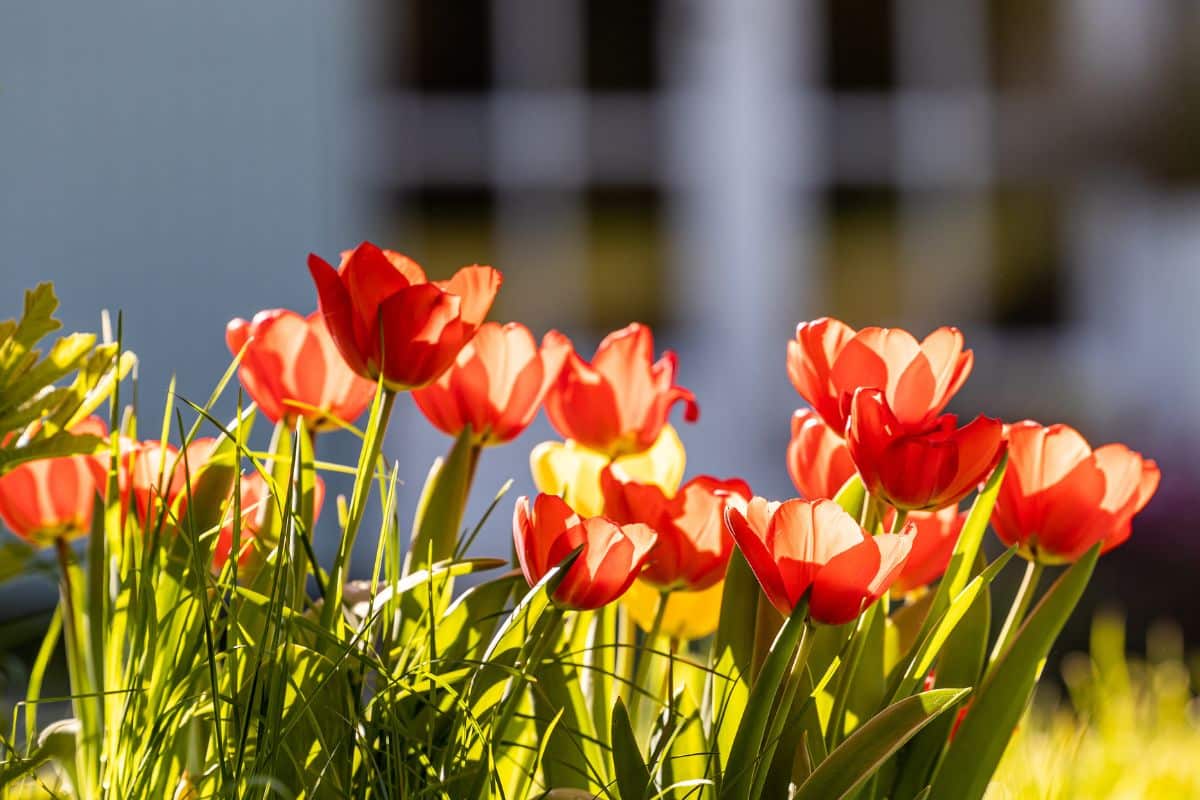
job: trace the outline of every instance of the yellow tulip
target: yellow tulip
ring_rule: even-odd
[[[545,442],[535,447],[530,458],[533,481],[540,492],[559,495],[580,515],[586,517],[597,516],[603,512],[604,501],[600,486],[600,474],[610,462],[608,456],[569,441],[563,442]],[[674,428],[667,424],[652,447],[641,453],[620,457],[613,462],[629,479],[657,485],[672,496],[682,481],[686,460],[685,450]]]
[[[697,592],[675,591],[667,594],[667,603],[660,629],[660,635],[681,639],[698,639],[713,633],[718,625],[724,582],[721,581],[706,589]],[[661,595],[658,589],[639,580],[635,582],[622,598],[621,603],[639,627],[648,632],[653,625]]]

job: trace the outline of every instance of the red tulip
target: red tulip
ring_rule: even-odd
[[[857,473],[845,443],[839,434],[822,421],[821,417],[813,410],[797,410],[793,415],[791,425],[792,437],[787,451],[788,473],[801,496],[808,499],[833,498],[846,482]]]
[[[952,505],[935,512],[912,511],[908,514],[907,521],[915,527],[911,551],[903,568],[892,588],[893,592],[903,594],[923,587],[939,579],[947,568],[967,516],[965,512],[960,512],[956,506]],[[885,527],[890,529],[894,519],[894,511],[885,517]]]
[[[740,479],[721,480],[707,476],[695,477],[685,484],[669,499],[660,487],[624,479],[616,468],[606,468],[600,475],[606,516],[621,524],[644,522],[658,533],[658,542],[640,579],[665,590],[701,591],[723,579],[734,544],[723,523],[724,505],[733,495],[747,502],[751,497],[750,487]]]
[[[182,453],[173,445],[151,440],[140,443],[132,454],[132,464],[129,482],[138,518],[146,531],[156,528],[155,509],[161,507],[171,509],[179,495],[187,489],[189,477],[192,481],[210,456],[216,440],[208,437],[195,438]],[[177,509],[179,516],[185,512],[182,507]]]
[[[258,312],[251,322],[239,318],[231,321],[226,327],[226,343],[234,355],[245,349],[239,368],[240,380],[263,414],[275,423],[283,419],[292,424],[297,417],[303,417],[314,430],[338,428],[335,420],[352,423],[372,401],[376,385],[350,371],[336,346],[319,311],[304,317],[290,310],[275,309]]]
[[[452,436],[458,436],[468,423],[476,440],[481,445],[502,444],[516,438],[532,421],[550,387],[557,379],[571,348],[570,342],[560,333],[552,331],[544,337],[540,349],[528,328],[518,323],[501,324],[489,322],[481,326],[473,339],[458,354],[454,364],[433,383],[412,393],[416,404],[434,426]]]
[[[1008,545],[1018,544],[1023,555],[1048,563],[1074,562],[1099,541],[1104,553],[1125,541],[1130,535],[1132,517],[1148,503],[1158,486],[1160,473],[1156,463],[1120,444],[1109,444],[1093,450],[1075,429],[1061,424],[1045,427],[1029,420],[1009,426],[1009,464],[998,496],[992,522],[998,536]]]
[[[502,282],[501,273],[490,267],[475,265],[462,268],[448,281],[428,281],[419,264],[396,252],[383,250],[365,241],[346,255],[337,270],[316,255],[309,255],[308,266],[319,295],[319,305],[333,339],[351,370],[374,381],[381,377],[390,390],[405,390],[427,385],[448,368],[485,319]]]
[[[531,509],[527,497],[518,498],[514,514],[513,532],[516,549],[523,573],[531,586],[541,580],[549,570],[582,545],[582,552],[566,573],[554,594],[555,601],[562,606],[579,610],[599,608],[619,598],[639,575],[657,539],[656,533],[645,524],[620,525],[605,517],[580,518],[560,497],[539,493]]]
[[[989,475],[1002,457],[1005,447],[1003,424],[998,420],[980,416],[960,430],[955,415],[942,415],[929,429],[913,432],[897,421],[880,390],[862,389],[855,394],[846,436],[850,454],[870,493],[896,507],[911,510],[934,510],[958,503]]]
[[[240,479],[240,509],[242,517],[242,526],[240,536],[240,554],[238,560],[239,565],[246,564],[253,550],[253,542],[262,527],[269,504],[276,502],[268,490],[266,481],[259,472],[251,472]],[[233,547],[233,506],[231,502],[227,508],[223,526],[218,535],[213,557],[214,569],[219,572],[227,562]],[[314,526],[319,516],[325,493],[324,480],[319,476],[315,476],[313,498],[314,503],[313,518]]]
[[[882,391],[899,424],[908,429],[922,429],[930,426],[968,377],[973,363],[973,351],[963,351],[963,336],[957,328],[940,327],[920,342],[905,330],[869,327],[857,332],[837,319],[822,318],[798,325],[795,339],[788,344],[788,373],[795,388],[836,432],[845,432],[852,397],[858,388],[876,388]]]
[[[889,590],[908,557],[914,535],[909,525],[901,533],[871,536],[833,500],[794,500],[773,504],[760,497],[752,498],[744,514],[733,504],[726,505],[725,522],[769,600],[782,613],[789,616],[801,599],[808,595],[810,618],[826,624],[839,625],[855,619],[863,610]]]
[[[610,334],[601,342],[591,363],[587,363],[572,351],[558,380],[546,397],[546,407],[551,423],[563,436],[591,449],[615,456],[645,451],[655,442],[667,421],[670,409],[677,402],[685,402],[685,420],[696,422],[699,410],[692,392],[674,383],[677,364],[675,353],[668,351],[657,362],[653,362],[653,335],[648,327],[636,323]]]
[[[15,535],[37,546],[46,546],[61,538],[68,539],[87,534],[91,528],[96,495],[105,496],[107,484],[107,456],[73,455],[34,460],[20,464],[0,477],[0,518]],[[107,436],[107,427],[99,418],[91,417],[73,428],[71,433]]]

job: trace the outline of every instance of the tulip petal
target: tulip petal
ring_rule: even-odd
[[[376,374],[368,370],[364,348],[367,342],[365,332],[360,332],[362,325],[357,319],[347,290],[336,270],[322,259],[314,254],[308,256],[308,267],[318,293],[319,307],[334,343],[351,370],[365,378],[372,378]]]
[[[742,553],[768,599],[782,614],[789,615],[799,596],[791,597],[776,564],[776,560],[766,540],[767,528],[752,525],[739,510],[728,504],[725,511],[725,523],[737,546]],[[748,508],[758,510],[752,515],[760,519],[766,502],[754,497]]]
[[[497,270],[488,266],[473,265],[459,269],[449,280],[435,282],[444,291],[462,298],[461,317],[466,324],[473,327],[479,327],[487,316],[503,281],[501,273]]]

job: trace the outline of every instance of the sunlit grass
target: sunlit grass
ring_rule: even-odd
[[[1069,695],[1064,698],[1042,698],[1015,735],[988,794],[988,800],[1065,800],[1082,797],[1091,800],[1175,800],[1191,800],[1200,796],[1200,706],[1177,629],[1163,626],[1150,632],[1146,659],[1126,655],[1122,622],[1112,616],[1100,616],[1093,625],[1091,655],[1076,654],[1064,661],[1063,674]]]

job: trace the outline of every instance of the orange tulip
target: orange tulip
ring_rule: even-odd
[[[657,486],[624,479],[618,469],[606,468],[600,477],[605,501],[605,515],[619,523],[645,523],[658,533],[658,542],[640,579],[663,590],[700,591],[723,579],[734,544],[723,524],[724,507],[729,497],[739,497],[744,503],[752,497],[750,487],[740,479],[721,480],[708,476],[699,476],[686,482],[671,499]]]
[[[582,546],[582,551],[565,575],[555,591],[554,598],[560,606],[581,610],[599,608],[617,599],[628,590],[644,566],[657,539],[656,533],[645,524],[620,525],[605,517],[580,518],[560,497],[539,493],[531,507],[526,497],[518,498],[514,514],[513,532],[516,551],[523,572],[531,587],[578,547]]]
[[[912,511],[908,514],[907,521],[915,527],[911,551],[905,564],[892,589],[898,595],[916,590],[939,579],[947,568],[967,516],[965,512],[961,512],[953,505],[935,512]],[[890,529],[894,521],[894,511],[885,517],[885,529]]]
[[[726,506],[725,523],[769,600],[782,613],[789,616],[802,598],[808,596],[808,615],[817,622],[834,625],[848,623],[888,590],[902,569],[912,545],[913,531],[911,524],[900,533],[871,536],[834,501],[796,499],[776,504],[755,496],[742,513],[733,503]]]
[[[991,522],[1000,539],[1009,545],[1019,545],[1022,556],[1048,563],[1074,562],[1099,541],[1104,553],[1125,541],[1130,536],[1132,517],[1148,503],[1157,488],[1161,476],[1156,463],[1120,444],[1109,444],[1093,450],[1075,429],[1061,424],[1044,427],[1029,420],[1008,426],[1009,462]]]
[[[551,423],[563,436],[591,449],[615,456],[644,451],[653,445],[667,421],[671,407],[678,402],[685,402],[685,420],[695,423],[700,412],[692,392],[674,383],[678,363],[675,354],[669,350],[657,362],[653,362],[653,335],[648,327],[635,323],[606,336],[589,365],[573,349],[558,380],[546,397],[546,407]]]
[[[240,509],[242,517],[242,527],[240,535],[240,552],[238,563],[245,566],[253,550],[254,540],[261,529],[270,503],[276,502],[269,492],[265,479],[256,471],[242,477],[240,484]],[[234,512],[231,502],[225,514],[224,524],[218,535],[213,557],[214,569],[219,572],[227,562],[233,547],[233,532]],[[313,497],[314,503],[313,519],[314,525],[319,517],[325,493],[324,480],[319,476],[315,476]]]
[[[374,381],[380,377],[391,390],[405,390],[427,385],[448,368],[485,319],[502,282],[501,274],[491,267],[475,265],[462,268],[448,281],[429,281],[419,264],[396,252],[383,250],[366,241],[344,255],[338,270],[314,254],[309,256],[308,265],[319,295],[319,305],[333,339],[351,370]]]
[[[469,423],[476,442],[484,446],[506,443],[517,437],[532,421],[550,387],[557,378],[572,347],[568,339],[556,331],[547,332],[539,348],[530,330],[519,323],[500,324],[489,321],[481,326],[473,339],[458,354],[453,365],[432,384],[413,393],[416,404],[434,426],[456,438]]]
[[[171,509],[179,495],[187,489],[189,475],[193,481],[202,466],[208,459],[217,440],[209,437],[201,437],[193,440],[182,453],[177,447],[154,440],[145,441],[136,446],[132,454],[129,485],[137,515],[145,530],[150,531],[156,527],[156,508]],[[181,507],[177,512],[181,515],[185,512]]]
[[[957,328],[940,327],[920,342],[905,330],[869,327],[858,332],[836,319],[822,318],[798,325],[795,339],[788,343],[788,372],[794,387],[835,431],[844,434],[853,393],[860,388],[876,388],[882,391],[899,424],[908,429],[928,428],[966,380],[973,364],[973,352],[963,349],[963,336]]]
[[[791,425],[792,437],[787,450],[788,472],[801,496],[808,499],[832,499],[847,481],[857,473],[845,443],[839,434],[822,421],[821,417],[813,410],[797,410],[793,415]]]
[[[239,368],[239,376],[243,386],[265,416],[273,422],[286,420],[290,426],[297,417],[303,417],[314,431],[338,427],[334,420],[353,422],[372,401],[376,385],[350,371],[336,346],[319,311],[304,317],[295,312],[282,309],[260,311],[250,322],[240,318],[232,320],[226,327],[226,343],[234,355],[245,349]]]
[[[20,464],[0,477],[0,518],[15,535],[36,546],[46,546],[58,539],[69,539],[87,534],[91,528],[96,495],[104,496],[107,485],[107,456],[73,455],[34,460]],[[91,417],[72,428],[72,433],[107,436],[107,427],[98,417]]]
[[[850,454],[870,493],[898,508],[910,510],[934,510],[957,504],[990,474],[1003,455],[1005,447],[1003,423],[981,415],[960,430],[955,415],[942,415],[929,429],[913,432],[897,420],[880,390],[860,389],[854,396],[847,438]]]

